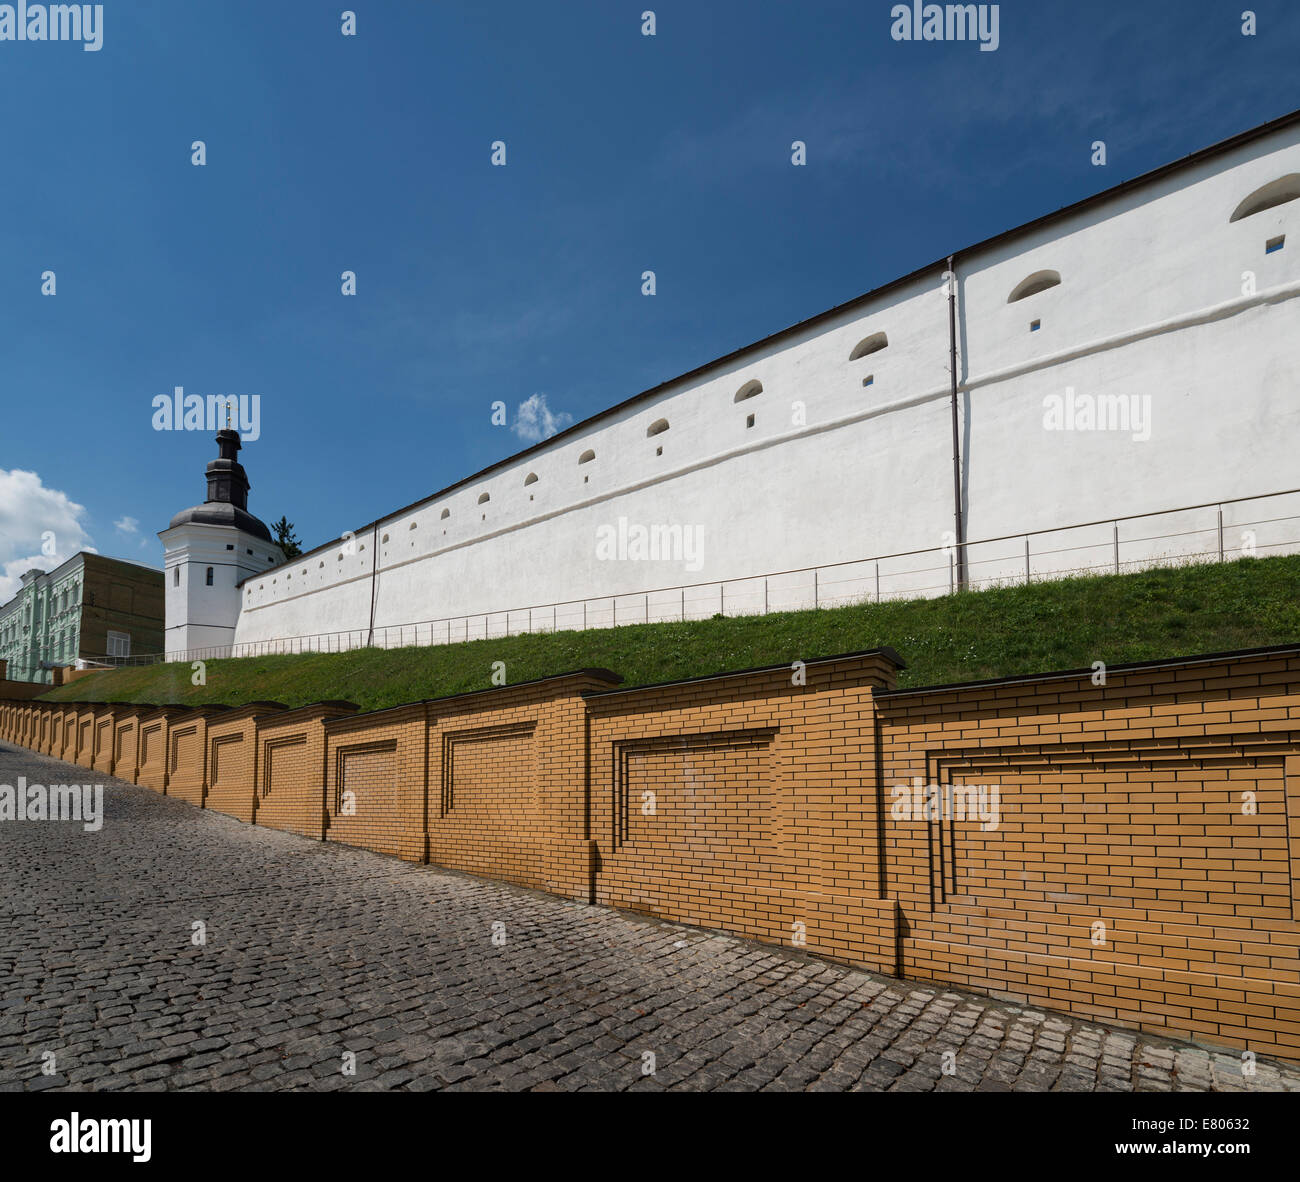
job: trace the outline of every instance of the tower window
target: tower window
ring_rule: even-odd
[[[487,492],[483,492],[478,498],[478,504],[482,505],[490,501],[490,494]]]
[[[178,588],[180,580],[180,567],[176,566],[173,570],[173,586]]]
[[[1283,249],[1285,241],[1285,235],[1280,235],[1271,239],[1266,242],[1266,254],[1274,253]]]
[[[735,404],[756,396],[763,392],[763,387],[761,382],[755,379],[744,384],[736,393],[733,400]]]
[[[538,481],[538,477],[536,473],[530,472],[526,477],[524,481],[524,486],[526,487],[537,482]]]
[[[214,586],[214,569],[211,567],[207,567],[206,570],[205,582],[207,586]]]
[[[867,375],[862,382],[863,387],[870,387],[874,382],[874,375]]]
[[[449,508],[444,508],[440,515],[440,519],[443,520],[448,519],[450,515],[450,511]]]
[[[593,449],[586,449],[579,457],[578,462],[581,465],[595,460],[595,453]]]
[[[1041,327],[1041,319],[1036,319],[1030,322],[1030,332],[1037,332]]]
[[[755,420],[756,416],[753,414],[748,414],[746,421],[746,428],[752,428],[755,424]]]
[[[234,551],[234,545],[232,544],[226,544],[226,551]]]
[[[665,418],[660,418],[651,424],[647,429],[647,437],[651,437],[663,433],[669,429],[669,421]]]

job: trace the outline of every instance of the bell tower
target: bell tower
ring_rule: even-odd
[[[265,524],[247,511],[250,482],[238,456],[243,441],[228,422],[217,434],[218,456],[206,465],[207,496],[204,503],[179,512],[159,535],[165,551],[165,650],[169,659],[213,659],[230,655],[241,604],[239,582],[286,561]]]

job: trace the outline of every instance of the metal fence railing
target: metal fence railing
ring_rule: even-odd
[[[962,566],[968,591],[1044,579],[1126,572],[1155,566],[1228,561],[1243,557],[1300,552],[1300,489],[969,541],[960,552],[941,546],[759,575],[396,624],[218,646],[176,653],[94,658],[118,666],[263,655],[347,651],[355,648],[425,646],[536,633],[769,613],[951,594],[960,588]]]

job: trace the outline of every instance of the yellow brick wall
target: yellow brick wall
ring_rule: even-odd
[[[889,655],[870,654],[621,692],[595,671],[361,715],[340,702],[288,710],[268,704],[225,712],[0,701],[0,737],[128,776],[247,821],[794,947],[909,978],[953,984],[1126,1026],[1200,1038],[1300,1060],[1300,651],[1284,650],[1111,670],[1102,685],[1085,673],[897,693]],[[930,786],[964,808],[931,817],[920,807]]]

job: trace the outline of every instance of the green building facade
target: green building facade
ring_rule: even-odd
[[[163,643],[163,575],[159,569],[82,551],[48,573],[34,568],[23,575],[20,593],[0,608],[0,660],[7,660],[9,680],[52,683],[52,668],[72,665],[81,660],[112,664],[129,657],[162,652]]]

